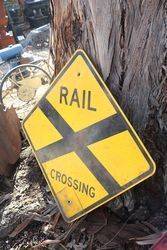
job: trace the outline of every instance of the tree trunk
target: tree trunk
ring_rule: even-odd
[[[104,0],[52,0],[52,12],[53,16],[52,23],[52,50],[55,66],[56,75],[69,59],[76,49],[80,48],[84,49],[102,76],[108,87],[115,97],[146,146],[158,166],[155,176],[132,189],[133,197],[133,202],[137,205],[143,205],[154,211],[165,202],[165,196],[167,189],[167,163],[166,159],[167,145],[167,92],[166,69],[165,61],[167,41],[165,38],[165,24],[166,18],[165,7],[165,1],[161,0]],[[124,195],[124,205],[126,205],[128,195]],[[128,203],[127,207],[130,209]]]

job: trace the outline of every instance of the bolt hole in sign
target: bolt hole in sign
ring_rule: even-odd
[[[23,128],[28,140],[32,147],[39,164],[64,218],[67,222],[71,222],[121,194],[152,175],[155,171],[155,165],[148,152],[134,130],[110,92],[83,50],[77,50],[70,60],[60,72],[47,91],[41,99],[25,119],[23,123]]]

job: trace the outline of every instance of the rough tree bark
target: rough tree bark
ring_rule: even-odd
[[[157,165],[156,175],[133,189],[133,201],[136,206],[143,205],[154,211],[165,203],[165,197],[167,190],[167,92],[166,69],[166,53],[167,41],[165,35],[167,22],[165,0],[105,0],[52,0],[52,12],[53,16],[52,23],[52,52],[54,60],[56,75],[78,47],[85,50],[102,76],[107,85],[113,94],[149,150]],[[124,198],[125,203],[128,198]]]

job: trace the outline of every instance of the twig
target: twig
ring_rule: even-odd
[[[59,211],[55,216],[52,227],[53,229],[54,230],[58,222],[61,215]]]
[[[91,237],[90,243],[88,249],[88,250],[92,250],[94,238],[94,234],[92,234]]]
[[[33,247],[33,249],[37,250],[39,247],[45,246],[51,244],[57,244],[55,245],[60,244],[60,240],[56,240],[58,239],[54,240],[46,240]]]
[[[4,202],[8,200],[12,197],[12,194],[8,193],[10,194],[6,194],[0,197],[0,205]]]
[[[33,219],[34,218],[34,214],[33,214],[23,222],[17,226],[14,230],[9,236],[9,238],[14,238],[16,236],[22,231],[26,228]]]
[[[39,247],[44,246],[51,244],[61,245],[61,246],[65,248],[63,249],[66,249],[64,245],[61,243],[66,240],[70,233],[72,233],[77,227],[85,218],[87,216],[85,216],[79,220],[72,225],[71,228],[58,239],[52,240],[49,239],[44,241],[37,245],[32,248],[36,250],[37,250]]]
[[[143,224],[153,231],[154,233],[158,233],[160,231],[150,223],[146,221],[142,221],[144,222],[140,222]]]
[[[67,248],[61,243],[58,244],[64,249],[67,250]]]
[[[85,215],[84,217],[83,217],[79,220],[75,222],[74,223],[70,228],[62,237],[63,237],[62,240],[63,241],[65,241],[71,232],[72,233],[78,226],[86,217]]]
[[[97,250],[100,250],[105,249],[106,246],[110,243],[117,237],[127,224],[127,223],[131,218],[134,214],[133,214],[131,215],[130,215],[126,221],[124,223],[117,233],[115,234],[111,240],[106,243],[101,247]]]

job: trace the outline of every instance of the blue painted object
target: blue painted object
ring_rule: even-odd
[[[2,61],[7,61],[7,60],[17,56],[20,56],[23,52],[23,48],[21,44],[17,44],[15,45],[11,45],[5,48],[0,50],[0,57]]]

